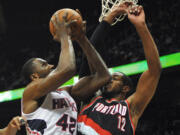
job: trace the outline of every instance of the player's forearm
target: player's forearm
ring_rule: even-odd
[[[93,33],[90,39],[91,45],[94,46],[94,47],[103,59],[105,56],[105,55],[104,51],[106,47],[105,44],[105,37],[106,39],[108,32],[109,34],[110,27],[111,27],[109,23],[105,21],[102,21],[98,26],[96,29]],[[89,65],[92,65],[90,62]],[[92,66],[92,70],[94,70],[93,68]]]
[[[103,53],[106,47],[104,43],[104,41],[109,31],[111,26],[110,25],[107,21],[102,21],[97,27],[93,33],[90,39],[91,45],[95,46],[94,47],[98,52],[102,58],[104,57],[104,53]],[[92,64],[88,62],[89,66],[91,72],[94,73],[95,71],[95,70],[92,65]]]
[[[109,32],[111,26],[110,25],[107,21],[102,21],[97,27],[93,33],[90,39],[90,41],[92,44],[96,49],[103,59],[105,57],[103,51],[104,53],[104,51],[106,47],[105,45],[104,47],[104,42],[105,38]],[[86,57],[83,57],[82,59],[82,63],[80,67],[79,77],[81,78],[82,77],[90,74],[90,70],[92,74],[93,72],[94,74],[94,70],[95,71],[92,65],[90,64],[92,63],[88,63]]]
[[[102,55],[101,53],[102,51],[103,53],[102,48],[105,48],[104,43],[104,41],[106,37],[109,32],[111,26],[110,25],[107,21],[102,21],[97,27],[93,33],[90,39],[90,41],[92,44],[101,55]]]
[[[80,45],[87,58],[88,62],[92,64],[90,65],[92,65],[94,70],[97,70],[95,71],[103,75],[109,75],[108,69],[106,65],[98,53],[95,49],[91,44],[89,40],[88,40],[86,36],[84,36],[82,40],[81,38],[78,42]]]
[[[142,41],[143,46],[146,59],[147,59],[147,63],[149,68],[149,71],[152,71],[153,73],[157,72],[158,74],[161,70],[161,66],[159,56],[158,50],[156,45],[153,39],[151,34],[148,29],[145,23],[144,23],[140,25],[138,25],[137,24],[136,29]]]
[[[61,52],[59,57],[59,61],[57,66],[57,70],[70,70],[71,72],[76,70],[76,66],[75,59],[74,49],[72,43],[72,42],[69,36],[67,36],[69,35],[65,36],[62,38],[61,39]]]
[[[33,88],[30,87],[29,89],[36,89],[36,93],[31,95],[34,96],[33,99],[38,99],[43,96],[52,91],[55,90],[64,83],[74,76],[75,72],[75,61],[74,50],[72,46],[71,40],[66,37],[67,38],[62,37],[65,39],[61,39],[61,51],[59,59],[59,62],[55,70],[52,71],[47,77],[42,80],[40,80],[38,84],[33,85]],[[28,91],[27,89],[26,91]]]

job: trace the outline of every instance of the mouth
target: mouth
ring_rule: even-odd
[[[48,71],[51,73],[54,69],[55,68],[52,68]]]

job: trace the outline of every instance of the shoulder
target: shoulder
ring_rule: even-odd
[[[42,80],[43,79],[39,79],[34,81],[33,81],[28,84],[25,88],[23,94],[23,98],[25,98],[25,99],[29,97],[31,99],[33,96],[37,91],[36,89],[38,88],[39,84]]]
[[[102,99],[104,97],[100,96],[95,96],[90,100],[89,104],[90,103],[97,101],[98,99]]]
[[[38,85],[42,80],[43,79],[39,79],[31,82],[25,87],[24,92],[25,93],[31,90],[32,89],[36,89],[34,88],[38,87]]]

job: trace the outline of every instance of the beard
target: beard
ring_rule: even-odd
[[[114,98],[115,97],[121,93],[123,88],[124,87],[120,87],[120,88],[109,92],[108,90],[107,92],[107,87],[103,87],[101,90],[102,94],[102,96],[108,99]]]

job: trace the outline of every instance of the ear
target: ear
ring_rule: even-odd
[[[126,85],[124,87],[123,85],[123,89],[122,92],[126,93],[130,91],[130,87]]]
[[[39,79],[39,77],[38,73],[33,73],[33,75],[32,73],[30,77],[32,81],[37,80],[35,79]]]

